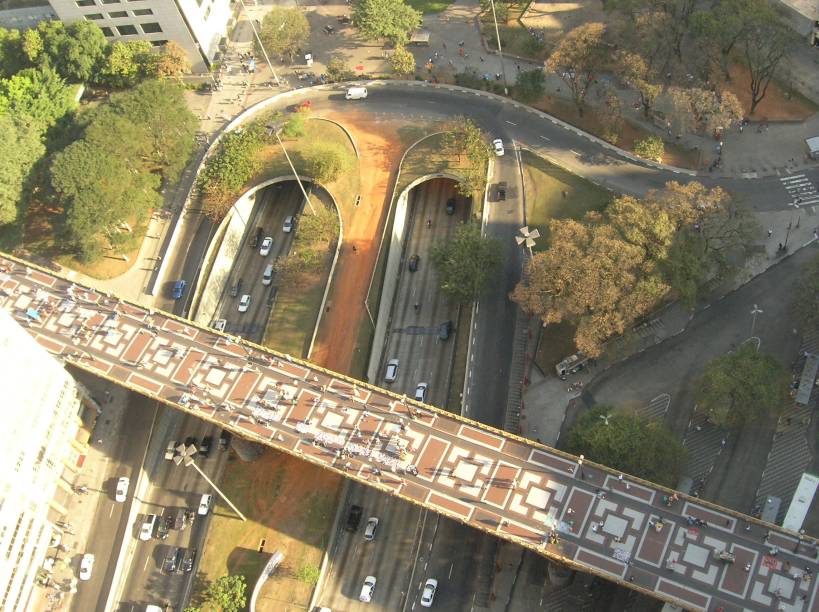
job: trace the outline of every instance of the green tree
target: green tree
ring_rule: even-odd
[[[634,143],[634,152],[639,156],[657,162],[661,162],[664,154],[664,144],[661,138],[654,136],[648,136]]]
[[[123,42],[119,41],[112,44],[109,48],[108,53],[97,79],[111,87],[120,88],[133,87],[136,83],[150,75],[155,74],[157,57],[149,41],[143,40],[136,40]]]
[[[819,324],[819,256],[804,266],[802,275],[798,290],[794,296],[794,308],[800,320],[805,327],[810,328],[816,328]]]
[[[622,104],[619,95],[614,90],[608,90],[605,95],[604,103],[600,110],[600,120],[603,128],[602,135],[604,139],[616,145],[619,140],[624,124],[624,120],[622,116]]]
[[[282,136],[293,139],[304,136],[306,128],[306,119],[310,111],[305,108],[303,109],[299,109],[290,115],[282,128]]]
[[[35,128],[8,114],[0,113],[0,138],[4,144],[0,151],[0,225],[12,223],[18,218],[18,213],[22,209],[29,175],[36,162],[44,155],[45,151],[40,132]]]
[[[749,91],[751,95],[751,103],[750,114],[753,114],[757,106],[765,96],[769,85],[776,75],[782,60],[791,50],[791,35],[787,27],[777,19],[769,19],[763,17],[748,27],[747,33],[744,38],[743,51],[745,65],[749,72]]]
[[[191,68],[187,55],[183,48],[177,43],[173,41],[168,41],[161,49],[155,64],[155,75],[160,78],[179,77],[189,72]]]
[[[211,582],[204,594],[204,598],[207,603],[216,608],[221,612],[239,612],[245,608],[247,602],[246,595],[247,586],[245,576],[241,575],[224,575]]]
[[[754,344],[746,342],[734,351],[711,360],[706,364],[703,376],[697,381],[695,391],[698,410],[705,412],[716,426],[728,428],[738,428],[772,414],[778,414],[785,402],[788,392],[789,376],[773,356],[759,352]]]
[[[31,125],[38,131],[42,132],[53,126],[70,111],[76,108],[73,91],[66,84],[62,78],[49,68],[41,69],[26,69],[7,79],[0,80],[0,113],[8,113]]]
[[[391,67],[394,73],[401,76],[406,76],[414,74],[416,67],[416,63],[415,58],[411,52],[406,49],[403,45],[399,45],[395,49],[390,58]]]
[[[23,32],[22,39],[22,51],[24,54],[28,63],[34,66],[43,52],[44,48],[42,38],[37,30],[33,29],[28,29]]]
[[[303,155],[305,160],[306,172],[318,181],[325,184],[335,181],[352,167],[353,161],[351,154],[344,146],[338,143],[317,141],[308,145]]]
[[[682,445],[670,430],[658,421],[644,419],[632,414],[622,412],[611,406],[599,405],[583,413],[568,433],[567,451],[576,454],[582,454],[591,461],[604,464],[632,475],[671,487],[676,485],[685,463],[685,451]]]
[[[562,38],[546,62],[546,69],[557,74],[568,85],[579,114],[582,116],[588,91],[596,76],[607,60],[607,52],[603,39],[606,27],[603,23],[587,23],[573,29]]]
[[[45,21],[38,24],[37,30],[42,39],[43,50],[38,59],[38,64],[52,66],[66,81],[79,83],[91,81],[104,61],[108,43],[101,29],[95,23],[88,21],[76,21],[66,26],[60,21]]]
[[[364,36],[370,39],[385,39],[397,45],[408,42],[411,32],[420,26],[422,19],[421,13],[408,5],[402,0],[357,0],[354,5],[352,19]]]
[[[20,30],[12,29],[0,28],[0,77],[5,78],[9,78],[21,70],[27,65],[26,57],[23,48]]]
[[[265,16],[262,22],[260,34],[261,41],[268,52],[287,58],[290,62],[297,55],[308,39],[310,34],[310,27],[304,12],[298,7],[290,8],[274,6]],[[261,50],[257,44],[256,52],[261,56]]]
[[[539,67],[538,69],[522,71],[517,72],[516,82],[513,91],[513,95],[518,99],[524,102],[533,102],[538,100],[544,96],[545,92],[545,75]]]
[[[477,299],[495,276],[501,262],[502,255],[501,246],[498,241],[481,236],[480,225],[475,222],[470,222],[457,228],[452,238],[447,242],[434,246],[431,253],[431,259],[438,273],[441,290],[454,302],[466,305]]]
[[[657,98],[662,91],[662,87],[654,82],[655,77],[644,60],[640,55],[623,50],[615,53],[615,72],[624,83],[638,92],[645,117],[647,118]]]
[[[483,191],[486,179],[487,164],[492,155],[492,151],[479,127],[472,120],[461,117],[453,120],[444,136],[443,143],[443,151],[450,156],[457,156],[459,161],[462,156],[466,156],[468,163],[465,168],[461,168],[459,172],[462,178],[457,187],[460,194],[468,197],[477,191]]]
[[[355,75],[353,71],[350,69],[345,60],[339,57],[332,57],[327,64],[326,69],[327,79],[332,82],[338,82],[352,79]]]
[[[306,564],[301,566],[297,572],[297,576],[298,580],[311,587],[317,584],[321,573],[320,568],[314,564]]]

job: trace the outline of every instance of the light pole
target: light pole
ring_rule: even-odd
[[[490,0],[492,10],[494,25],[496,33],[496,37],[498,45],[499,56],[501,64],[504,86],[504,94],[508,95],[507,79],[506,77],[505,66],[502,53],[501,42],[497,20],[496,15],[494,0]]]
[[[758,308],[757,304],[754,304],[751,312],[752,316],[751,337],[753,337],[755,328],[755,323],[757,314],[760,314],[764,312],[762,309]]]
[[[583,462],[585,458],[583,454],[581,454],[577,460],[578,470],[581,480],[584,480],[583,463]]]
[[[530,231],[527,225],[519,229],[521,236],[515,236],[515,240],[518,245],[523,245],[529,250],[530,260],[533,256],[532,250],[535,245],[535,239],[539,238],[540,234],[538,228]]]
[[[607,415],[599,415],[599,417],[604,423],[604,424],[608,426],[609,424],[610,414],[605,414]]]
[[[198,472],[219,495],[236,513],[242,521],[246,521],[246,518],[230,500],[217,486],[194,462],[193,456],[197,451],[196,447],[192,445],[185,447],[183,443],[177,450],[182,449],[179,454],[173,460],[176,465],[184,464],[186,467],[191,466]]]
[[[269,135],[274,135],[287,160],[293,174],[302,192],[307,204],[314,215],[317,214],[313,206],[301,180],[279,136],[279,132],[281,127],[274,124],[268,124],[266,126]]]
[[[265,60],[273,75],[277,86],[281,85],[279,78],[274,69],[263,44],[256,29],[253,19],[248,14],[248,19],[254,35],[264,56]],[[242,7],[247,15],[247,9],[243,0],[239,0]]]

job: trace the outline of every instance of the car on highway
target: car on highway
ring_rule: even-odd
[[[183,572],[187,573],[192,571],[196,556],[197,552],[197,549],[193,548],[188,550],[184,557],[181,568]]]
[[[374,592],[376,584],[376,578],[373,576],[367,576],[362,587],[361,592],[359,597],[359,601],[366,603],[371,602]]]
[[[130,481],[128,477],[120,477],[117,482],[115,493],[115,501],[121,503],[126,500],[129,487]]]
[[[211,507],[213,498],[212,494],[203,494],[200,499],[199,505],[197,510],[197,514],[202,515],[207,515]]]
[[[503,141],[500,139],[495,139],[492,144],[495,152],[496,156],[503,156],[505,152],[504,150]]]
[[[418,270],[420,262],[420,256],[417,254],[413,254],[408,261],[408,270],[411,272],[415,272]]]
[[[88,553],[83,555],[80,564],[79,579],[85,581],[90,580],[92,574],[95,558],[94,554]]]
[[[165,451],[164,460],[173,460],[176,454],[176,448],[178,445],[178,441],[174,440],[169,441]]]
[[[240,292],[243,284],[243,279],[239,278],[231,287],[230,296],[235,298]]]
[[[238,307],[238,311],[241,313],[247,312],[249,308],[251,300],[251,294],[244,294],[240,299]]]
[[[453,328],[453,323],[450,319],[440,325],[438,329],[438,338],[443,341],[448,340],[452,332]]]
[[[364,539],[368,541],[374,540],[376,531],[380,520],[376,517],[370,517],[367,521],[364,532]]]
[[[160,540],[166,540],[170,531],[174,525],[174,515],[172,512],[168,512],[158,519],[156,531],[156,538]]]
[[[282,229],[284,233],[288,233],[292,232],[295,223],[294,216],[289,216],[285,218]]]
[[[230,432],[222,430],[220,434],[219,441],[219,447],[220,451],[224,451],[228,450],[230,442],[232,436]]]
[[[345,530],[351,532],[355,532],[358,528],[363,511],[363,507],[356,505],[352,505],[349,512],[345,525]]]
[[[257,227],[255,233],[251,239],[250,244],[251,248],[256,248],[261,240],[263,236],[264,231],[262,227]]]
[[[223,332],[225,331],[227,323],[226,319],[221,318],[214,320],[212,324],[212,328],[218,331]]]
[[[384,381],[388,382],[393,382],[396,380],[399,363],[399,361],[396,357],[388,361],[386,365]]]
[[[437,590],[438,582],[436,579],[430,578],[425,583],[420,602],[422,607],[431,607],[433,602],[436,591]]]
[[[177,300],[182,298],[186,287],[187,283],[184,279],[180,279],[175,282],[173,286],[173,290],[172,293],[173,299]]]
[[[206,458],[209,456],[210,450],[212,446],[213,436],[204,436],[199,446],[198,451],[201,456]]]
[[[507,194],[507,181],[502,181],[497,184],[497,201],[505,201]]]
[[[162,566],[162,572],[166,574],[172,574],[176,572],[182,560],[184,553],[183,549],[178,547],[171,547],[167,555],[164,559]]]
[[[455,211],[456,203],[456,198],[452,197],[447,200],[445,211],[447,215],[453,215]]]
[[[155,525],[157,520],[157,516],[153,514],[145,515],[141,528],[140,527],[139,539],[143,541],[148,541],[151,539]]]
[[[269,254],[273,244],[273,238],[268,236],[264,238],[261,244],[259,252],[262,257],[266,256]]]
[[[198,445],[198,441],[196,437],[192,436],[188,436],[185,440],[184,445],[187,451],[187,449],[192,446],[196,449],[197,449]]]
[[[420,382],[417,386],[415,390],[415,394],[414,396],[415,400],[424,403],[426,399],[428,388],[428,383],[424,382]]]

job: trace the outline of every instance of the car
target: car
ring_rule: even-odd
[[[115,501],[121,503],[126,500],[129,487],[130,481],[128,477],[120,477],[117,482],[115,493]]]
[[[238,307],[238,311],[241,313],[247,312],[249,308],[251,300],[251,294],[244,294],[240,299]]]
[[[497,184],[497,201],[505,201],[507,194],[507,181],[502,181]]]
[[[436,579],[430,578],[425,583],[420,602],[422,607],[431,607],[433,602],[436,591],[437,590],[438,582]]]
[[[204,436],[201,443],[199,445],[198,451],[201,456],[207,458],[209,454],[212,444],[213,439],[212,436]]]
[[[170,531],[174,525],[174,516],[172,512],[169,512],[162,516],[157,522],[156,533],[155,537],[160,540],[166,540]]]
[[[243,281],[243,279],[239,278],[231,287],[230,293],[231,297],[236,297],[240,292],[242,287]]]
[[[503,141],[500,139],[495,139],[492,143],[496,156],[503,156],[505,152],[504,150]]]
[[[203,494],[200,499],[199,505],[197,510],[197,514],[202,515],[207,515],[211,507],[213,496],[210,494]]]
[[[187,527],[189,522],[192,522],[193,512],[184,508],[175,508],[170,510],[168,516],[169,516],[168,523],[171,529],[182,531]]]
[[[184,279],[180,279],[175,282],[173,286],[173,290],[172,293],[173,299],[177,300],[182,298],[186,287],[187,283]]]
[[[221,318],[223,319],[218,319],[214,320],[212,324],[212,328],[218,331],[223,332],[225,331],[227,322],[226,319]]]
[[[438,328],[438,338],[443,341],[448,340],[452,332],[453,328],[453,321],[449,320],[440,325]]]
[[[182,563],[181,568],[183,572],[187,573],[192,571],[196,556],[197,552],[197,549],[193,548],[188,550],[186,554]]]
[[[173,460],[176,454],[176,447],[178,446],[178,442],[175,440],[170,440],[167,446],[164,457],[165,460]]]
[[[230,442],[232,436],[230,432],[223,430],[220,434],[219,441],[219,447],[220,451],[224,451],[228,450]]]
[[[251,248],[256,248],[261,240],[264,232],[262,227],[257,227],[255,233],[251,239],[250,244]]]
[[[362,587],[361,592],[359,597],[359,601],[366,603],[371,602],[374,593],[376,582],[376,578],[373,576],[367,576]]]
[[[184,554],[182,549],[178,547],[171,547],[168,554],[163,561],[162,572],[166,574],[172,574],[176,572],[180,564],[182,555]]]
[[[349,532],[354,532],[357,530],[363,511],[363,507],[356,505],[352,505],[348,514],[347,520],[345,524],[345,529]]]
[[[456,203],[456,199],[457,198],[453,197],[447,200],[445,211],[447,215],[453,215],[455,211]]]
[[[149,541],[151,538],[153,533],[154,527],[157,521],[157,515],[150,514],[145,516],[143,523],[140,529],[139,539],[143,541]]]
[[[198,440],[196,437],[192,436],[188,436],[185,440],[184,445],[186,448],[193,446],[195,450],[196,449],[198,448]]]
[[[420,262],[420,256],[417,254],[413,254],[408,261],[408,270],[411,272],[415,272],[418,270]]]
[[[424,403],[426,399],[428,388],[428,383],[422,382],[417,385],[414,396],[415,400]]]
[[[282,229],[283,229],[283,232],[288,233],[292,232],[294,225],[295,219],[294,221],[294,216],[289,216],[285,218]]]
[[[269,254],[273,244],[273,238],[268,236],[263,239],[259,252],[262,257],[266,256]]]
[[[375,534],[380,520],[376,517],[370,517],[367,521],[364,532],[364,539],[368,541],[374,540]]]
[[[85,581],[90,580],[92,574],[95,558],[94,554],[88,553],[83,555],[80,564],[79,579]]]
[[[399,363],[399,361],[396,357],[388,361],[386,365],[384,381],[388,382],[393,382],[396,380]]]

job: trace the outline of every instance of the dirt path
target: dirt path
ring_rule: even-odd
[[[325,312],[310,360],[333,370],[349,373],[353,360],[360,323],[367,317],[364,304],[372,270],[378,253],[378,246],[389,205],[395,173],[403,148],[397,134],[398,124],[378,120],[361,113],[345,113],[344,117],[327,116],[343,123],[353,136],[361,154],[361,205],[350,214],[343,215],[344,240],[328,301],[329,311]]]

